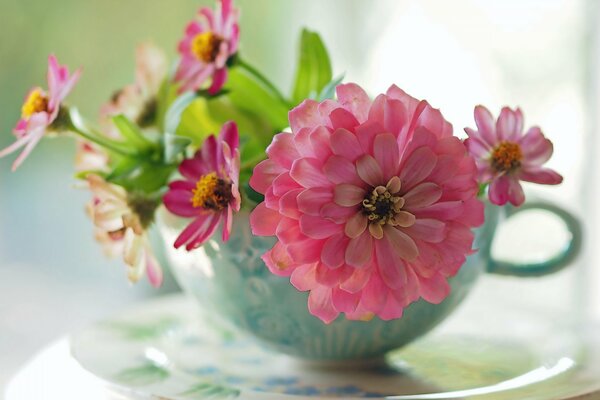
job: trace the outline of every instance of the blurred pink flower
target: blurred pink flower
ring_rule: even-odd
[[[363,89],[353,83],[337,86],[337,101],[327,100],[320,103],[308,99],[291,111],[289,117],[292,133],[277,134],[267,150],[268,159],[257,165],[249,184],[265,196],[265,201],[257,206],[250,216],[253,233],[260,236],[276,236],[279,242],[262,257],[273,274],[290,276],[291,283],[300,291],[309,291],[308,310],[328,324],[342,312],[350,319],[368,319],[376,315],[385,320],[400,318],[405,307],[420,298],[433,303],[440,303],[451,291],[446,278],[456,274],[472,250],[473,234],[470,229],[483,223],[483,205],[476,197],[478,189],[475,163],[440,112],[424,101],[416,100],[395,86],[371,101]]]
[[[60,66],[55,56],[51,54],[48,58],[48,70],[47,74],[48,92],[39,87],[32,88],[27,95],[21,110],[21,117],[13,131],[17,139],[13,144],[0,151],[0,158],[12,153],[23,147],[24,149],[12,165],[13,172],[24,161],[58,117],[61,104],[80,77],[80,68],[71,75],[66,66]]]
[[[507,107],[503,108],[496,122],[489,110],[482,106],[477,106],[474,112],[475,120],[478,130],[464,128],[469,138],[464,141],[469,152],[476,160],[480,182],[485,183],[491,182],[489,190],[489,199],[494,204],[503,205],[509,202],[516,206],[523,204],[525,197],[519,180],[536,183],[553,185],[561,183],[563,179],[561,175],[550,169],[541,167],[545,162],[549,160],[553,152],[553,146],[551,141],[546,139],[539,127],[532,127],[523,136],[523,116],[520,109],[512,110]]]
[[[158,103],[157,98],[162,84],[167,74],[167,58],[161,49],[150,43],[143,43],[136,48],[136,60],[135,83],[124,87],[113,95],[112,99],[101,107],[100,113],[105,127],[104,131],[109,137],[118,139],[120,135],[118,131],[110,121],[110,117],[122,114],[142,128],[147,128],[156,124],[157,109]]]
[[[145,271],[152,286],[158,287],[162,284],[163,276],[161,267],[152,251],[147,232],[148,222],[151,216],[141,215],[135,211],[135,205],[131,204],[130,197],[124,188],[107,182],[98,175],[89,174],[86,178],[93,196],[92,202],[88,204],[88,212],[92,218],[95,228],[95,235],[107,255],[113,256],[121,254],[128,268],[128,277],[131,282],[137,282]],[[139,208],[147,211],[148,207],[143,206]]]
[[[232,6],[232,0],[220,0],[215,12],[205,7],[199,10],[201,21],[194,20],[187,26],[184,37],[179,44],[178,49],[181,56],[181,60],[174,79],[182,84],[179,92],[199,90],[205,81],[212,76],[212,83],[208,90],[210,94],[217,94],[227,80],[227,73],[226,62],[238,51],[239,37],[238,10]]]
[[[213,135],[207,138],[202,146],[191,159],[184,160],[179,167],[179,171],[185,179],[172,182],[169,186],[169,190],[164,197],[164,204],[169,211],[176,215],[194,219],[179,236],[174,243],[175,249],[185,244],[188,251],[198,247],[208,240],[217,228],[221,220],[223,221],[222,240],[227,241],[231,232],[233,212],[240,210],[239,175],[240,166],[239,139],[237,127],[234,122],[229,122],[222,126],[218,139]]]

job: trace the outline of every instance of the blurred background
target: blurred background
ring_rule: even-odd
[[[596,53],[597,2],[593,0],[376,0],[308,0],[284,2],[275,0],[236,0],[242,14],[242,55],[274,80],[285,92],[291,89],[298,33],[303,25],[320,32],[330,52],[336,76],[344,72],[347,81],[355,81],[375,95],[395,83],[417,98],[425,98],[442,111],[460,136],[464,126],[473,126],[472,107],[482,102],[496,114],[502,105],[521,106],[525,112],[526,125],[540,125],[555,144],[555,154],[549,165],[563,174],[566,182],[559,187],[528,188],[528,195],[548,198],[580,216],[587,226],[585,256],[569,269],[553,276],[531,281],[487,276],[466,304],[493,297],[498,304],[530,309],[549,317],[600,316],[600,272],[596,270],[592,243],[597,243],[599,217],[595,210],[599,196],[598,181],[597,95],[600,91]],[[15,174],[10,172],[12,157],[0,160],[0,387],[36,351],[64,334],[144,298],[178,290],[171,280],[158,292],[144,282],[131,286],[119,261],[107,261],[92,238],[92,226],[83,211],[89,194],[74,187],[73,169],[74,142],[66,137],[44,141]],[[68,100],[94,121],[99,107],[116,90],[133,80],[134,48],[140,41],[154,41],[174,57],[177,40],[198,7],[213,1],[106,0],[101,2],[20,0],[0,0],[0,149],[14,141],[10,132],[19,117],[22,98],[32,85],[45,85],[46,57],[51,52],[72,68],[82,66],[85,74]],[[557,251],[566,237],[559,223],[544,215],[511,224],[501,231],[495,247],[498,258],[537,259]]]

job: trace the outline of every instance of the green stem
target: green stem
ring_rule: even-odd
[[[111,151],[126,157],[134,157],[137,155],[135,153],[129,152],[123,149],[116,143],[112,140],[106,138],[99,134],[93,134],[86,132],[82,129],[77,127],[72,123],[71,130],[79,135],[83,138],[98,145],[107,149]]]
[[[238,58],[236,62],[237,65],[245,70],[252,75],[261,82],[268,88],[277,96],[280,101],[288,107],[290,107],[290,103],[288,101],[277,87],[257,69],[240,58]]]

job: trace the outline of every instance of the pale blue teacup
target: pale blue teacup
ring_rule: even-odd
[[[447,317],[466,296],[481,273],[486,272],[525,277],[534,277],[553,273],[567,266],[579,252],[581,245],[581,228],[579,222],[568,212],[552,204],[534,201],[518,208],[486,206],[486,223],[476,230],[475,247],[480,250],[468,258],[458,274],[451,279],[452,293],[440,304],[431,304],[423,300],[410,304],[401,319],[384,322],[376,317],[368,322],[347,320],[342,316],[328,325],[309,313],[307,307],[307,293],[297,291],[286,278],[272,275],[259,257],[274,244],[274,238],[256,237],[251,234],[247,214],[240,213],[235,217],[232,237],[224,244],[217,233],[201,248],[191,252],[173,249],[172,244],[186,222],[169,214],[164,210],[160,213],[159,224],[167,249],[167,255],[174,274],[183,290],[197,300],[203,313],[202,318],[208,324],[230,324],[251,335],[275,350],[305,359],[317,361],[362,360],[380,357],[389,351],[405,345],[426,333]],[[545,210],[558,216],[570,233],[570,239],[559,253],[544,262],[529,264],[504,262],[494,259],[491,254],[491,247],[497,227],[502,220],[523,211],[533,209]]]

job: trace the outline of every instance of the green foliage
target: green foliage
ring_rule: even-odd
[[[292,99],[294,104],[298,104],[306,98],[316,98],[332,79],[332,69],[328,53],[319,35],[306,29],[303,29],[300,40],[299,51],[299,56],[295,82],[293,90]]]
[[[272,90],[246,69],[239,67],[230,68],[228,81],[225,87],[231,92],[227,95],[233,106],[239,110],[270,125],[271,130],[263,132],[249,132],[253,139],[258,141],[266,146],[271,140],[274,131],[279,131],[288,125],[288,121],[287,116],[289,109],[288,105]]]
[[[335,90],[336,86],[340,84],[343,80],[344,78],[344,74],[343,74],[338,77],[333,79],[326,85],[323,88],[317,97],[316,101],[322,101],[328,99],[333,99],[335,96]]]
[[[121,134],[128,148],[134,149],[141,153],[145,152],[157,147],[156,144],[146,138],[139,127],[123,115],[119,115],[112,118],[113,122]]]

